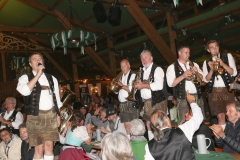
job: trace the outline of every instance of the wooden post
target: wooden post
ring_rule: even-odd
[[[127,0],[127,1],[129,5],[126,5],[126,8],[128,11],[139,25],[149,38],[164,58],[169,64],[173,63],[176,59],[176,54],[172,52],[168,45],[166,43],[156,30],[147,17],[142,11],[139,7],[135,0]]]
[[[78,83],[74,84],[74,89],[75,93],[79,98],[80,96],[79,86],[78,77],[78,71],[76,61],[76,53],[71,53],[72,66],[73,72],[73,77],[74,81],[78,81],[76,82]]]
[[[7,82],[6,71],[6,67],[5,54],[4,52],[1,52],[2,64],[2,68],[3,78],[3,82]]]
[[[175,26],[173,19],[173,17],[172,17],[170,12],[167,12],[166,15],[167,17],[168,29],[170,44],[170,48],[172,52],[172,53],[176,54],[176,46],[175,42],[176,36],[176,32],[172,30],[172,26]]]

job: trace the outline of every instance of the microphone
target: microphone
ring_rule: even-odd
[[[40,63],[38,63],[38,66],[43,65]],[[45,68],[43,68],[42,71],[43,73],[45,70]]]

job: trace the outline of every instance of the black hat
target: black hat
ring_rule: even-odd
[[[86,104],[82,106],[81,105],[80,109],[88,109],[88,105]]]
[[[110,116],[118,113],[118,110],[117,109],[113,107],[109,107],[106,111],[106,117],[109,117]]]

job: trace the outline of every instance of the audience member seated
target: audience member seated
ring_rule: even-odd
[[[169,110],[171,121],[179,123],[180,122],[180,118],[178,116],[178,111],[176,97],[174,96],[172,96],[172,101],[173,107]]]
[[[144,134],[146,131],[145,126],[142,120],[140,119],[135,119],[130,122],[130,130],[132,134],[131,139],[131,144],[134,157],[138,160],[144,160],[145,150],[145,145],[147,144],[147,140],[144,136]]]
[[[234,102],[226,106],[226,113],[228,121],[226,124],[226,126],[224,130],[221,126],[222,125],[215,124],[211,126],[211,128],[215,136],[216,144],[218,147],[223,148],[223,152],[233,153],[238,154],[240,154],[240,103],[238,102]]]
[[[198,129],[203,120],[203,116],[200,108],[195,102],[195,98],[187,92],[186,94],[188,103],[190,104],[193,113],[193,117],[188,121],[183,124],[179,125],[177,129],[172,129],[171,123],[168,117],[163,111],[159,110],[154,111],[151,116],[150,121],[151,126],[153,130],[154,139],[150,140],[145,147],[146,154],[144,155],[145,160],[155,160],[153,159],[160,160],[162,159],[167,160],[195,160],[194,151],[192,148],[192,140],[194,132]]]
[[[102,126],[101,128],[101,132],[105,133],[106,134],[111,132],[115,132],[116,131],[121,132],[127,135],[123,122],[122,124],[121,121],[118,115],[116,114],[118,113],[117,109],[113,107],[109,107],[106,112],[106,117],[107,117],[109,122],[107,126],[107,128],[106,128]],[[128,137],[129,139],[131,138],[129,137]]]
[[[26,123],[23,123],[19,125],[19,127],[20,137],[22,141],[21,148],[21,160],[32,160],[34,155],[35,149],[36,148],[32,147],[29,150],[29,139],[27,130],[26,125]]]
[[[89,124],[91,124],[91,115],[92,114],[88,113],[88,106],[87,105],[83,105],[82,107],[81,105],[80,111],[84,116],[84,125]]]
[[[109,133],[103,138],[101,142],[102,154],[102,160],[134,160],[133,154],[130,142],[126,135],[120,132],[112,132],[114,133]]]
[[[198,130],[194,133],[192,141],[192,144],[195,149],[198,149],[197,139],[197,135],[202,134],[204,134],[206,138],[212,139],[211,140],[211,144],[208,149],[208,150],[215,151],[212,138],[212,132],[210,128],[203,122],[202,122]],[[185,120],[188,121],[192,118],[193,114],[192,115],[192,111],[190,107],[189,110],[188,109],[185,115]],[[207,140],[206,143],[208,142],[209,143]]]
[[[16,105],[16,98],[12,97],[7,97],[5,101],[6,112],[1,113],[0,118],[0,129],[1,129],[6,127],[10,129],[10,130],[13,134],[17,134],[19,137],[19,128],[18,128],[21,123],[23,123],[23,117],[22,113],[18,111],[15,109]]]
[[[89,145],[90,145],[91,141],[91,125],[89,124],[88,123],[85,127],[84,124],[84,118],[83,114],[79,113],[75,113],[77,114],[74,114],[70,121],[72,122],[68,122],[64,130],[60,136],[60,141],[63,145],[63,151],[60,153],[59,160],[65,160],[69,159],[74,160],[84,159],[85,158],[90,160],[91,159],[87,157],[86,153],[82,147],[80,147],[83,142],[84,144],[84,142]]]
[[[106,110],[105,108],[101,109],[103,107],[99,108],[98,106],[97,110],[96,110],[94,115],[92,115],[91,120],[92,124],[94,125],[99,129],[102,127],[107,128],[108,124],[108,121],[106,117]],[[104,137],[105,133],[102,132],[101,137]],[[100,116],[95,116],[98,115]]]
[[[2,141],[0,144],[0,158],[2,158],[4,160],[20,160],[21,158],[21,145],[22,141],[18,136],[11,133],[9,129],[10,128],[4,128],[0,130],[0,137]]]

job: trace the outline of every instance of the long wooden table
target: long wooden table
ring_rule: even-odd
[[[195,150],[194,154],[195,153],[196,160],[240,160],[240,154],[232,154],[221,152],[209,151],[209,154],[198,154]],[[100,142],[93,142],[91,143],[92,149],[101,150]]]
[[[221,152],[210,151],[210,153],[208,154],[199,154],[195,152],[195,154],[196,160],[237,160],[235,159],[240,160],[240,155],[238,154],[232,154]]]

